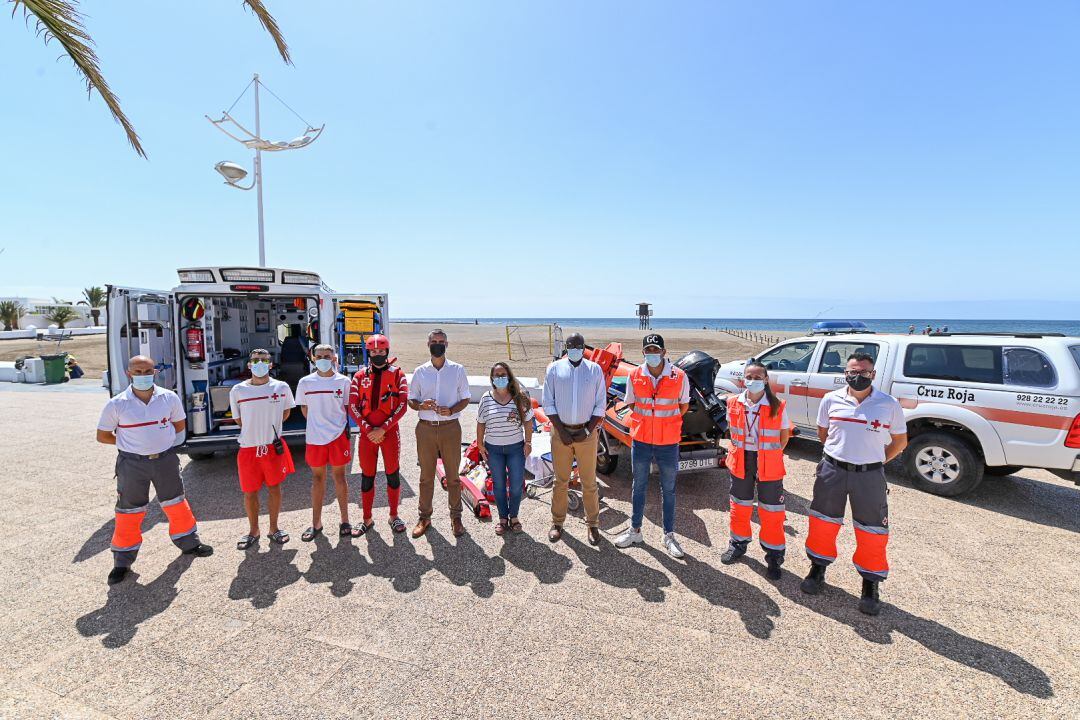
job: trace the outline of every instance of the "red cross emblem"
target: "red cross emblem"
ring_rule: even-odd
[[[273,400],[275,400],[282,396],[278,394],[275,392],[269,397]]]
[[[341,389],[339,388],[335,391],[335,395],[339,397],[343,396],[341,395],[343,394]]]
[[[361,385],[363,388],[367,388],[371,387],[371,381],[370,377],[364,376],[361,381]]]
[[[876,419],[870,423],[871,427],[873,427],[875,431],[876,430],[883,424]]]
[[[162,427],[165,427],[168,423],[168,419],[166,418],[162,418],[160,422]]]

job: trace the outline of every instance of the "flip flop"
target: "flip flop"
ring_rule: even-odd
[[[242,551],[248,549],[257,543],[260,537],[259,535],[251,536],[253,535],[244,535],[237,544],[237,549]]]
[[[339,528],[339,537],[351,537],[353,533],[353,527],[350,523],[344,522],[346,523],[340,523]]]
[[[270,541],[279,545],[283,545],[289,542],[290,538],[289,534],[279,529],[278,531],[268,536]]]
[[[361,537],[374,527],[374,521],[365,521],[352,527],[352,537]]]
[[[390,518],[389,523],[394,533],[403,533],[406,529],[406,525],[400,517]]]
[[[323,529],[321,527],[319,528],[310,527],[304,531],[300,539],[304,542],[310,542],[323,533]]]

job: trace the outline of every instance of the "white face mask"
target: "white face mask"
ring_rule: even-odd
[[[251,371],[253,376],[261,378],[267,376],[270,370],[270,363],[263,361],[259,361],[251,364]]]
[[[584,351],[578,348],[567,348],[567,355],[568,359],[572,362],[579,362],[582,360]]]
[[[152,375],[132,375],[131,378],[132,384],[135,389],[141,391],[146,391],[151,389],[154,385],[154,380],[155,376],[151,374]]]
[[[320,358],[315,361],[316,368],[321,372],[328,372],[332,369],[333,365],[333,360],[326,358]]]
[[[745,386],[747,391],[753,394],[756,394],[764,391],[765,387],[765,381],[760,379],[755,379],[751,380],[745,380]]]

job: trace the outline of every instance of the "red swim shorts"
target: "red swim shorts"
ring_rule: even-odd
[[[275,486],[281,483],[287,475],[295,471],[291,453],[287,444],[282,443],[285,453],[278,455],[272,445],[240,448],[237,458],[240,486],[243,492],[256,492],[264,485]]]
[[[348,465],[352,459],[351,440],[348,430],[347,428],[338,438],[325,445],[317,445],[307,444],[305,452],[306,463],[313,468],[322,468],[328,464],[334,467]]]

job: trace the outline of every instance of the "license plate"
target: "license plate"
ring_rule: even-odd
[[[713,457],[712,458],[680,460],[678,463],[678,469],[679,471],[709,468],[713,468],[717,467],[717,458]]]

